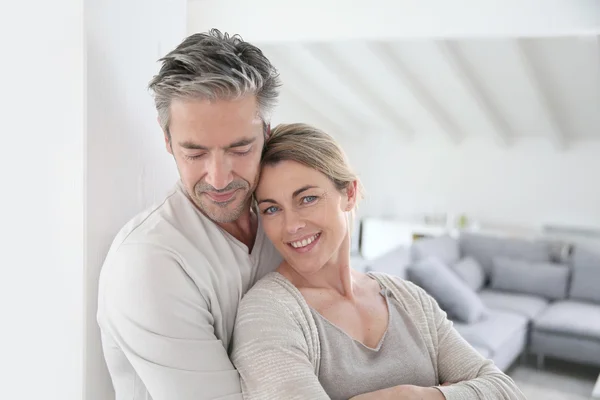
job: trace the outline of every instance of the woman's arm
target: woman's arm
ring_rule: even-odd
[[[361,395],[350,398],[350,400],[445,400],[444,395],[438,390],[436,388],[422,387],[411,385],[401,385]]]
[[[438,374],[441,382],[451,384],[437,387],[444,395],[447,400],[477,399],[482,400],[525,400],[525,397],[512,379],[497,368],[491,360],[487,360],[468,344],[454,328],[451,321],[447,319],[446,314],[439,306],[436,301],[423,290],[419,288],[419,295],[425,309],[432,314],[431,328],[437,333],[437,350]]]
[[[289,308],[287,300],[262,288],[255,288],[241,302],[233,335],[231,359],[239,372],[244,400],[279,400],[283,399],[296,400],[312,399],[317,400],[330,400],[328,396],[318,380],[311,358],[318,357],[313,345],[315,343],[303,312],[293,304]]]

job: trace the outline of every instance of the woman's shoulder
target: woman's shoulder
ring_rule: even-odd
[[[241,300],[241,304],[251,303],[252,304],[267,301],[271,301],[274,297],[284,302],[297,300],[296,292],[297,290],[287,279],[277,272],[270,272],[254,284]]]
[[[419,287],[410,281],[395,275],[393,275],[381,272],[372,271],[367,274],[375,278],[382,284],[386,287],[391,288],[395,288],[407,292],[414,293],[418,291]]]
[[[256,348],[256,346],[272,346],[276,341],[284,339],[286,344],[292,343],[301,347],[312,348],[316,346],[313,342],[316,329],[310,309],[297,289],[285,278],[281,274],[274,272],[268,274],[256,283],[241,300],[233,332],[232,351],[237,357],[249,348]]]
[[[397,276],[392,275],[380,272],[369,272],[369,274],[379,281],[382,285],[388,289],[400,300],[408,306],[413,306],[418,305],[422,307],[425,300],[426,300],[427,296],[426,292],[421,288],[412,282]]]
[[[280,274],[276,272],[271,272],[266,275],[257,282],[246,294],[241,301],[238,310],[238,320],[246,318],[249,315],[256,319],[262,320],[275,318],[280,319],[292,319],[305,318],[307,305],[299,291],[285,278]]]

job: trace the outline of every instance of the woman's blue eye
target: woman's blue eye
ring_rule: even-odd
[[[305,196],[304,198],[303,196],[302,202],[305,204],[311,203],[317,200],[317,196]]]
[[[269,207],[262,212],[265,214],[272,214],[277,211],[277,207],[273,206]]]

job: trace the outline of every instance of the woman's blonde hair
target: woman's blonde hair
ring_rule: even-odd
[[[363,194],[363,189],[359,179],[350,167],[344,152],[335,140],[325,132],[307,124],[299,123],[277,125],[271,132],[270,136],[266,141],[261,160],[261,166],[273,165],[283,161],[294,161],[321,172],[330,179],[339,191],[345,192],[353,181],[357,181],[355,209]]]

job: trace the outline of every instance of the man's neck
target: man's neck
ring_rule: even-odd
[[[216,223],[219,226],[238,240],[243,243],[248,247],[248,253],[252,250],[256,236],[258,224],[258,219],[256,214],[248,207],[237,220],[227,223]]]

